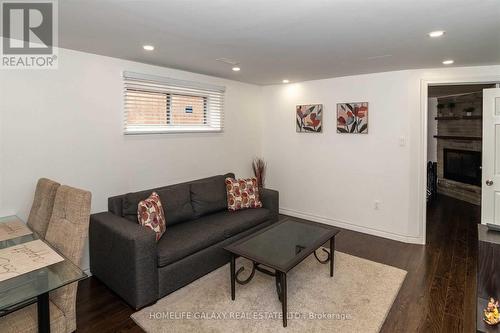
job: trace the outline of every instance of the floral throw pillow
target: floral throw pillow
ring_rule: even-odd
[[[232,211],[236,211],[241,209],[254,208],[258,208],[262,207],[262,203],[259,196],[259,191],[256,178],[242,179],[236,179],[227,177],[225,180],[227,195],[228,210]]]
[[[139,224],[145,227],[151,228],[156,234],[156,242],[160,239],[164,233],[166,229],[166,223],[164,213],[159,195],[154,191],[148,198],[144,200],[139,202],[137,211]]]

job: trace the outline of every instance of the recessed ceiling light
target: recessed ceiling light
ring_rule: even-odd
[[[434,38],[440,37],[444,35],[445,33],[445,31],[441,30],[436,30],[438,31],[433,31],[429,33],[428,34],[429,37]]]
[[[233,66],[235,67],[232,67],[232,70],[236,72],[240,71],[241,69],[241,68],[237,66]]]
[[[152,51],[154,50],[154,46],[152,45],[145,45],[144,44],[143,49],[147,51]]]
[[[285,79],[281,81],[283,82],[281,83],[286,83],[284,84],[291,82],[287,79]]]
[[[454,60],[448,59],[449,60],[444,60],[442,63],[445,65],[450,65],[454,63]]]

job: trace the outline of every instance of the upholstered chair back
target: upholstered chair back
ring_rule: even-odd
[[[57,189],[60,187],[60,184],[49,179],[42,178],[38,180],[36,188],[33,202],[27,222],[28,226],[40,236],[38,237],[44,238],[52,212]]]
[[[53,210],[46,233],[45,240],[64,255],[76,265],[80,265],[83,253],[84,243],[88,234],[90,212],[91,196],[90,192],[63,185],[58,188],[55,198]],[[77,282],[76,282],[50,293],[50,299],[65,315],[67,322],[67,332],[72,332],[76,330],[76,304]]]

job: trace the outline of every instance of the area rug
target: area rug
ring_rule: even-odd
[[[274,278],[257,271],[253,279],[246,285],[236,284],[236,300],[232,301],[230,295],[230,275],[229,264],[218,269],[160,300],[155,304],[132,314],[132,318],[146,333],[187,332],[335,332],[378,332],[382,325],[406,276],[406,271],[336,251],[334,277],[329,277],[329,265],[322,265],[311,255],[287,274],[288,304],[288,328],[282,328],[281,304],[277,296]],[[236,267],[245,266],[247,271],[242,273],[242,279],[249,273],[250,261],[238,257]]]

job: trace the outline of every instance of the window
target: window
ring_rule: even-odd
[[[125,95],[125,134],[167,133],[182,132],[220,132],[223,128],[223,109],[225,88],[223,87],[135,73],[124,71]]]

